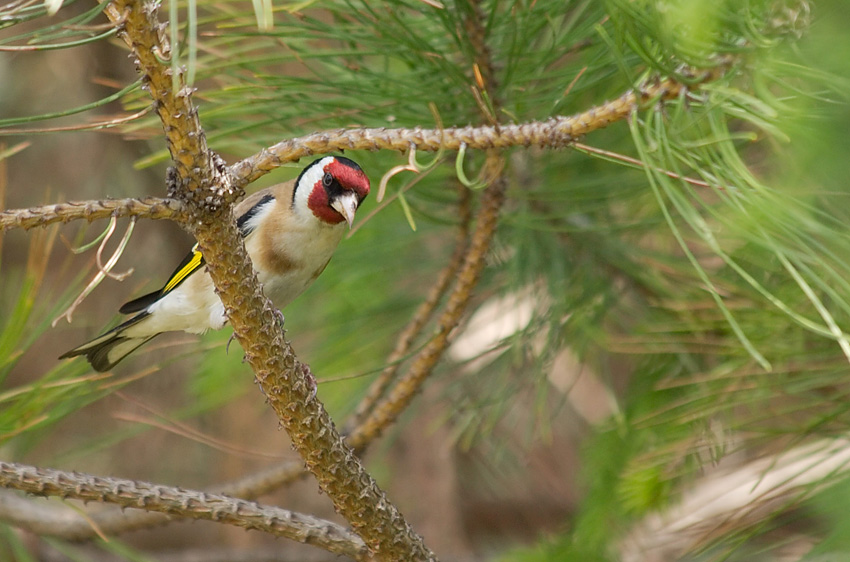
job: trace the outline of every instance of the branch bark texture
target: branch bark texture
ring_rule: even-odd
[[[66,223],[73,220],[84,219],[91,221],[104,218],[133,216],[146,218],[179,220],[183,215],[183,204],[177,200],[149,197],[141,199],[126,199],[71,202],[21,209],[0,211],[0,231],[16,228],[28,229],[60,222]]]
[[[148,90],[153,100],[153,105],[162,123],[168,147],[180,177],[188,180],[210,175],[212,167],[211,156],[196,110],[191,98],[194,89],[185,86],[181,77],[174,78],[171,67],[165,66],[160,60],[169,61],[173,55],[165,35],[166,25],[159,22],[157,16],[159,3],[136,0],[114,0],[107,5],[105,12],[111,21],[119,27],[119,34],[134,54],[137,70],[142,76],[144,89]],[[192,190],[191,182],[187,182],[187,187]]]
[[[295,161],[305,156],[343,150],[391,150],[404,151],[413,146],[422,151],[457,150],[463,145],[470,149],[505,149],[515,147],[527,147],[554,148],[567,146],[584,135],[624,119],[644,103],[652,99],[667,100],[677,98],[685,87],[671,78],[643,86],[639,92],[629,91],[618,98],[575,115],[554,117],[548,120],[495,126],[471,126],[440,129],[389,129],[383,128],[343,129],[319,132],[302,137],[283,141],[233,165],[230,169],[235,185],[244,186],[285,163]]]
[[[456,278],[465,258],[469,242],[471,216],[470,203],[470,190],[459,183],[458,214],[460,218],[454,250],[447,265],[441,270],[426,298],[417,309],[397,338],[395,347],[386,359],[387,366],[373,382],[348,421],[346,434],[359,433],[359,427],[374,409],[391,385],[400,369],[402,361],[409,352],[413,344],[434,314],[448,289]],[[355,444],[359,450],[368,446],[368,440]]]
[[[169,179],[171,194],[186,205],[188,217],[185,225],[196,238],[229,320],[261,387],[290,437],[292,443],[337,509],[379,558],[389,560],[428,560],[436,559],[367,472],[349,447],[344,443],[308,381],[309,369],[298,361],[291,347],[284,337],[271,304],[262,292],[232,215],[232,204],[242,194],[241,185],[235,188],[225,164],[209,151],[191,99],[191,89],[184,87],[175,92],[170,70],[156,58],[170,52],[156,17],[156,4],[143,4],[138,0],[116,0],[107,10],[108,17],[124,25],[122,36],[137,56],[137,64],[154,99],[175,165]]]
[[[0,486],[39,495],[110,503],[196,519],[210,520],[261,531],[319,547],[360,560],[369,556],[364,544],[357,536],[337,524],[310,516],[217,494],[212,494],[135,481],[72,473],[0,461]],[[44,520],[40,519],[28,521],[28,528],[41,534],[51,535],[50,528],[44,528]]]
[[[114,509],[103,509],[83,515],[64,506],[50,505],[41,505],[29,500],[7,492],[0,494],[0,520],[39,534],[73,540],[84,540],[94,538],[99,532],[108,536],[166,524],[173,520],[176,515],[153,511]],[[288,461],[224,485],[213,488],[207,493],[251,500],[277,489],[284,483],[305,476],[306,472],[302,462]],[[188,517],[192,515],[179,514]]]

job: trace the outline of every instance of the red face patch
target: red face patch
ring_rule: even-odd
[[[329,206],[329,197],[327,192],[320,179],[314,186],[308,199],[308,206],[315,216],[319,219],[330,224],[337,224],[343,221],[345,217]]]
[[[324,171],[331,174],[339,183],[343,189],[354,191],[358,196],[361,201],[370,193],[370,183],[368,178],[362,170],[352,160],[336,158],[324,167]]]

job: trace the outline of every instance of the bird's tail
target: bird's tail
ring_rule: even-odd
[[[154,338],[157,334],[140,337],[134,337],[126,334],[127,329],[144,319],[149,313],[143,312],[96,338],[61,355],[59,359],[69,358],[83,355],[97,372],[103,372],[112,369],[116,364],[145,343]]]

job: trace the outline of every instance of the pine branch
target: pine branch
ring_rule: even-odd
[[[399,371],[402,360],[410,350],[413,343],[432,316],[452,281],[456,278],[464,260],[469,243],[469,230],[471,218],[470,203],[470,190],[459,184],[458,214],[460,218],[455,248],[448,263],[440,272],[425,301],[422,302],[397,338],[396,345],[386,360],[387,366],[373,382],[351,416],[346,425],[347,429],[346,433],[357,432],[356,428],[362,423],[384,395]],[[369,442],[360,443],[358,448],[363,449]]]
[[[509,125],[436,129],[357,129],[316,132],[303,137],[283,141],[235,164],[226,171],[220,161],[205,168],[194,167],[195,173],[204,168],[218,176],[225,186],[217,193],[234,202],[242,195],[241,188],[284,164],[311,155],[343,150],[372,150],[387,149],[403,151],[413,146],[422,151],[457,150],[461,148],[488,149],[523,147],[563,147],[575,142],[586,134],[605,127],[614,122],[622,120],[649,100],[668,100],[677,98],[686,86],[668,79],[645,87],[638,93],[628,91],[616,99],[569,117],[556,117],[544,122],[531,122]],[[186,223],[186,210],[180,200],[146,198],[136,199],[74,202],[0,212],[0,230],[15,228],[29,228],[84,218],[91,220],[113,216],[138,216],[159,219],[166,218]],[[204,137],[200,126],[190,134],[170,137],[169,146],[186,160],[185,153],[191,148],[182,146],[182,138]],[[717,76],[716,71],[703,73],[705,82]],[[203,163],[201,159],[189,161],[187,165]],[[191,182],[180,180],[191,191]]]
[[[358,150],[389,149],[403,151],[415,146],[417,150],[436,151],[440,149],[457,150],[463,146],[476,149],[510,148],[519,146],[556,147],[569,145],[588,133],[623,119],[648,99],[673,99],[679,95],[683,86],[671,80],[666,80],[644,90],[638,95],[630,91],[616,99],[571,117],[558,117],[545,122],[532,122],[514,125],[436,129],[357,129],[319,132],[299,138],[283,141],[231,166],[228,172],[232,179],[223,182],[225,187],[216,193],[234,202],[241,193],[241,188],[283,164],[311,155],[347,149]],[[83,218],[91,220],[113,216],[148,216],[152,218],[168,218],[187,223],[187,210],[179,200],[147,198],[140,200],[91,201],[61,204],[0,212],[0,229],[28,228]],[[199,127],[192,135],[168,136],[172,154],[184,155],[190,148],[181,146],[181,139],[205,136]],[[196,173],[204,169],[223,178],[229,176],[222,166],[193,167]],[[188,191],[195,189],[184,179],[179,180]],[[202,163],[204,159],[196,159],[183,166]]]
[[[48,529],[50,536],[72,540],[84,540],[94,538],[100,533],[108,536],[167,524],[176,519],[163,513],[147,511],[127,511],[115,509],[105,509],[83,515],[76,511],[41,506],[31,500],[8,494],[0,494],[0,521],[24,528],[41,535],[40,530],[34,527],[32,521],[45,520],[44,528]],[[287,461],[224,485],[213,487],[208,493],[217,494],[251,500],[268,493],[307,474],[302,461]]]
[[[66,223],[72,220],[85,219],[89,221],[105,218],[134,216],[155,219],[182,220],[184,209],[182,203],[174,199],[149,197],[140,199],[112,199],[61,203],[30,208],[0,211],[0,231],[18,228],[28,229],[58,222]]]
[[[132,49],[161,119],[175,165],[170,176],[170,193],[186,204],[188,219],[184,224],[196,238],[229,320],[261,387],[290,437],[291,442],[334,505],[378,557],[394,560],[429,560],[436,559],[375,482],[337,432],[329,416],[313,391],[309,369],[299,362],[276,320],[274,308],[263,294],[232,215],[232,204],[242,193],[241,186],[235,186],[224,163],[208,150],[191,98],[191,89],[184,86],[174,93],[171,83],[183,84],[182,76],[173,77],[156,56],[170,56],[170,50],[159,32],[162,28],[156,18],[156,4],[141,5],[139,0],[118,0],[106,10],[112,22],[124,22],[122,36]]]
[[[359,560],[368,559],[368,553],[363,542],[355,535],[339,525],[310,516],[223,495],[187,490],[143,482],[60,471],[0,461],[0,486],[39,495],[118,504],[123,507],[129,507],[195,519],[209,520],[264,532],[321,548]],[[2,518],[41,535],[54,535],[52,521],[46,518],[43,510],[31,514],[23,504],[4,500],[0,506],[14,510],[6,514]]]
[[[119,27],[119,34],[135,56],[137,71],[142,75],[143,87],[152,95],[154,107],[161,120],[169,150],[180,177],[189,180],[196,178],[213,178],[213,161],[192,98],[193,89],[185,85],[180,72],[173,77],[172,68],[164,65],[162,61],[170,61],[173,54],[164,32],[168,25],[157,21],[158,3],[133,0],[115,0],[108,4],[104,11],[111,21]],[[187,181],[185,188],[192,192],[196,187],[192,181]]]
[[[230,169],[235,185],[245,186],[285,163],[295,161],[306,156],[344,150],[391,150],[404,151],[413,146],[422,151],[457,150],[461,148],[488,150],[521,147],[555,148],[567,146],[589,133],[624,119],[643,105],[653,100],[663,101],[677,98],[685,89],[684,85],[671,79],[645,85],[639,92],[630,90],[616,99],[574,115],[554,117],[544,122],[535,121],[518,124],[476,127],[471,126],[440,129],[404,129],[368,128],[317,132],[303,137],[283,141],[233,165]],[[703,73],[705,82],[718,75],[717,71]]]
[[[462,267],[458,273],[456,285],[452,291],[438,321],[437,331],[415,358],[407,372],[394,386],[387,397],[375,406],[364,421],[348,436],[348,443],[358,448],[375,439],[407,407],[450,343],[450,334],[459,323],[486,262],[487,252],[497,227],[499,212],[504,201],[507,182],[503,175],[498,175],[482,196],[481,207],[476,218],[476,224]],[[493,176],[495,169],[501,169],[501,155],[490,155],[485,166]]]

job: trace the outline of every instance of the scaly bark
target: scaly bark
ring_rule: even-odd
[[[232,215],[232,204],[242,194],[241,185],[236,187],[225,164],[208,149],[191,97],[192,89],[183,86],[174,92],[171,70],[158,59],[171,55],[156,16],[156,4],[142,4],[140,0],[116,0],[106,11],[112,20],[123,25],[121,35],[137,56],[137,64],[163,123],[163,127],[175,165],[169,173],[169,195],[182,201],[186,208],[186,227],[196,238],[229,320],[255,373],[257,381],[297,450],[323,490],[376,556],[388,560],[432,560],[436,558],[378,486],[337,432],[331,419],[314,394],[308,367],[299,362],[276,320],[276,312],[263,294]],[[176,82],[183,84],[181,75]]]

